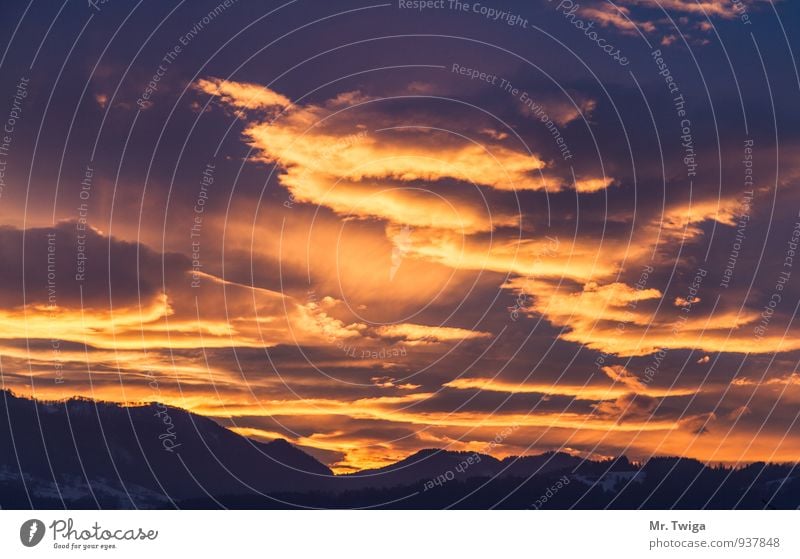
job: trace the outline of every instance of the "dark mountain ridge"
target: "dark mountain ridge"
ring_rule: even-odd
[[[266,444],[241,436],[211,420],[182,409],[155,403],[128,407],[79,397],[53,403],[20,397],[0,389],[0,426],[0,505],[4,508],[339,508],[369,507],[388,508],[721,508],[796,508],[800,503],[800,475],[796,465],[752,464],[736,469],[707,466],[696,460],[673,457],[654,457],[642,465],[633,464],[624,456],[609,460],[594,461],[559,452],[499,459],[483,453],[424,449],[390,466],[337,476],[317,460],[281,438]]]
[[[312,489],[324,487],[325,480],[333,475],[330,469],[284,440],[264,443],[245,438],[204,417],[176,408],[156,403],[131,407],[79,398],[58,402],[43,402],[17,397],[7,391],[0,391],[0,444],[0,481],[7,483],[17,475],[17,500],[52,500],[59,507],[62,499],[70,502],[77,501],[88,507],[128,507],[173,506],[176,501],[228,493],[266,493],[291,487]]]

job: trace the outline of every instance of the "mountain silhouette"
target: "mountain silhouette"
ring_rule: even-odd
[[[206,418],[178,408],[155,403],[128,407],[79,397],[53,403],[18,397],[8,391],[0,390],[0,449],[0,507],[5,508],[61,509],[66,508],[393,508],[426,509],[432,508],[663,509],[797,508],[800,503],[800,472],[795,464],[750,464],[741,468],[711,467],[696,460],[678,457],[654,457],[639,465],[622,456],[605,460],[590,460],[560,452],[500,458],[477,452],[424,449],[386,467],[335,476],[329,468],[282,438],[265,444],[242,436]]]
[[[367,487],[384,488],[416,484],[433,483],[442,475],[445,482],[450,478],[457,479],[496,475],[502,463],[492,456],[475,452],[453,451],[434,449],[424,449],[388,467],[364,470],[341,477],[337,489],[348,490]]]
[[[0,422],[0,483],[3,487],[2,507],[63,508],[62,499],[70,504],[94,508],[173,506],[179,500],[231,493],[266,493],[291,487],[312,489],[323,486],[325,478],[333,474],[328,468],[284,440],[262,443],[245,438],[204,417],[177,408],[154,404],[130,407],[78,398],[60,402],[43,402],[17,397],[7,391],[0,391],[0,416],[7,419]]]
[[[579,457],[559,452],[550,452],[535,456],[514,456],[499,460],[489,455],[477,452],[424,449],[392,465],[377,469],[364,470],[339,477],[336,490],[349,490],[368,487],[377,488],[387,488],[416,484],[427,490],[445,483],[483,477],[526,477],[545,474],[579,466],[582,461]]]

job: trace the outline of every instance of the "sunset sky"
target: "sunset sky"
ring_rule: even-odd
[[[800,79],[790,41],[797,42],[798,2],[771,0],[504,1],[413,9],[394,3],[289,1],[108,2],[3,2],[0,69],[0,370],[2,386],[19,394],[57,400],[77,395],[124,403],[159,401],[197,412],[258,440],[288,439],[341,473],[392,463],[420,449],[487,450],[498,457],[560,450],[585,457],[680,455],[715,463],[800,460],[800,324],[794,319],[800,305]]]

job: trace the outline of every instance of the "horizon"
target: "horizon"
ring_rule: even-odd
[[[641,460],[627,455],[609,456],[582,456],[578,453],[566,451],[562,449],[542,450],[530,450],[528,454],[514,455],[502,454],[498,455],[476,450],[452,450],[445,447],[428,447],[419,449],[382,468],[391,468],[397,464],[424,453],[445,453],[463,455],[478,455],[492,458],[501,462],[508,460],[539,457],[549,455],[562,455],[580,459],[584,462],[591,462],[600,464],[611,463],[623,459],[632,466],[638,469],[644,468],[650,460],[685,460],[697,462],[708,468],[724,467],[733,470],[745,469],[758,464],[797,467],[800,461],[790,462],[768,462],[758,461],[746,463],[705,462],[693,457],[670,455],[653,455]],[[44,400],[29,396],[15,394],[11,389],[0,388],[0,392],[9,393],[12,397],[46,405],[74,402],[88,402],[98,405],[108,405],[123,408],[141,408],[165,404],[159,402],[119,402],[99,400],[81,396],[71,396],[56,400]],[[267,440],[256,437],[250,437],[220,422],[214,421],[221,427],[238,435],[262,444],[277,442],[284,442],[302,451],[325,466],[330,468],[334,476],[345,476],[362,472],[379,470],[380,468],[369,468],[358,470],[343,469],[339,471],[315,456],[312,449],[294,444],[285,438]],[[182,412],[193,413],[183,408],[172,407]]]

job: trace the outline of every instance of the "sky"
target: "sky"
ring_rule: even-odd
[[[585,457],[678,455],[726,465],[800,459],[800,325],[800,180],[797,45],[798,3],[775,0],[537,0],[525,2],[211,1],[96,1],[2,3],[0,123],[0,379],[5,389],[46,400],[83,396],[125,404],[155,400],[194,411],[259,441],[286,438],[341,473],[390,464],[425,447],[488,452],[498,457],[558,450]]]

